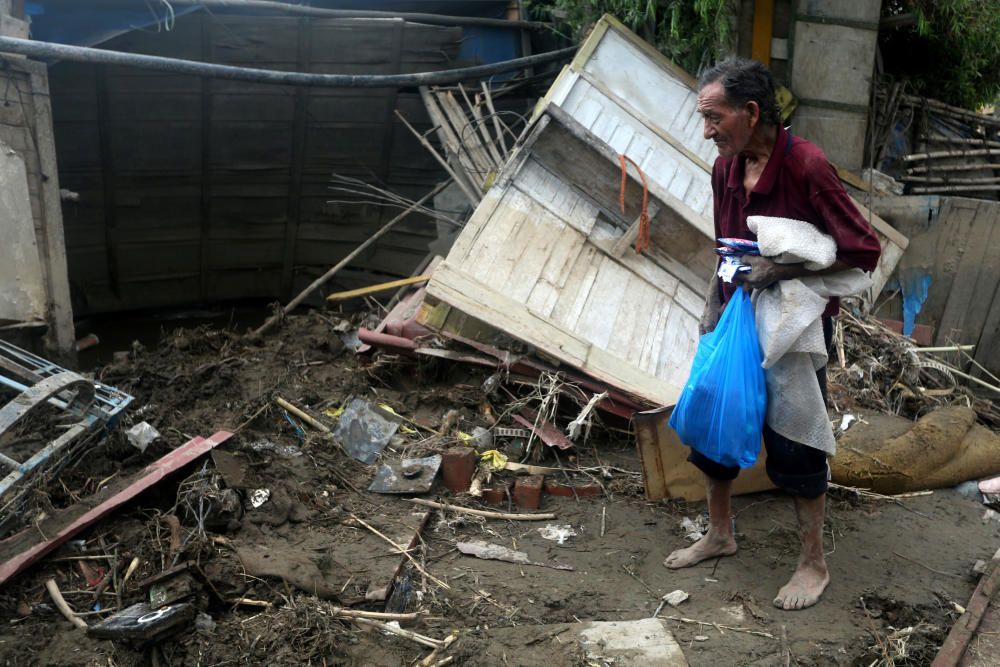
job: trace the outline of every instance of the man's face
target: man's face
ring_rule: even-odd
[[[742,108],[735,108],[727,101],[722,83],[716,81],[706,85],[699,93],[697,103],[697,111],[702,114],[704,123],[704,137],[714,141],[720,156],[731,157],[737,155],[748,145],[759,117],[756,106],[753,102]]]

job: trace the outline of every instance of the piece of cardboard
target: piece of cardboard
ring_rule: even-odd
[[[634,418],[638,448],[642,464],[644,481],[647,499],[682,498],[692,502],[706,499],[704,473],[686,460],[691,450],[681,442],[675,432],[668,425],[673,406],[637,413]],[[764,466],[766,454],[763,448],[754,467],[743,470],[734,482],[732,492],[733,496],[769,490],[776,488],[767,475]]]

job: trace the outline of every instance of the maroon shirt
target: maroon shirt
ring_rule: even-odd
[[[792,135],[779,126],[775,146],[763,172],[748,199],[744,185],[744,158],[716,158],[712,175],[716,238],[733,237],[757,240],[745,223],[749,215],[762,215],[796,219],[808,222],[833,238],[837,245],[837,258],[850,266],[869,271],[875,270],[881,251],[881,246],[872,228],[846,193],[835,170],[819,147],[803,139]],[[735,283],[721,282],[722,304],[726,303],[738,287]],[[835,315],[839,310],[839,299],[831,299],[823,317]]]

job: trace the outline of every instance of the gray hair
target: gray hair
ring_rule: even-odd
[[[780,124],[780,114],[776,99],[774,78],[768,69],[762,64],[754,60],[736,57],[730,57],[703,71],[699,77],[699,89],[717,81],[721,83],[727,100],[733,107],[739,108],[751,101],[755,102],[760,109],[762,124],[773,126]]]

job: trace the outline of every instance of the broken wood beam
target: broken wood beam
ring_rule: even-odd
[[[129,479],[127,485],[109,485],[89,499],[61,511],[37,527],[33,526],[0,542],[0,586],[4,583],[83,530],[89,527],[116,509],[233,436],[227,431],[218,431],[208,439],[196,437],[151,464]],[[98,500],[98,504],[87,510],[88,506]]]
[[[284,307],[252,333],[256,336],[260,336],[272,329],[281,319],[297,307],[310,295],[329,280],[352,261],[363,251],[388,232],[399,222],[404,219],[417,208],[445,189],[450,181],[444,181],[420,199],[404,210],[388,222],[364,242],[324,274],[315,280]]]
[[[971,597],[965,611],[953,625],[935,658],[931,667],[954,667],[960,663],[994,596],[1000,585],[1000,549],[994,554],[990,564],[991,569],[990,574],[980,580]]]
[[[517,514],[513,513],[503,513],[476,509],[453,505],[417,498],[410,498],[406,501],[416,504],[424,506],[482,517],[508,520],[523,521],[555,520],[556,515],[551,513]]]

